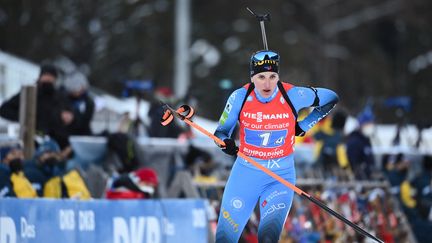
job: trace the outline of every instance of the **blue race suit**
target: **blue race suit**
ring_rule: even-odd
[[[259,242],[277,242],[291,206],[294,192],[240,157],[237,157],[226,185],[222,200],[216,233],[216,242],[237,242],[258,200],[260,211],[260,222],[258,230]],[[320,88],[315,89],[306,87],[293,86],[286,92],[296,114],[303,108],[314,107],[307,117],[298,123],[299,128],[306,132],[329,113],[339,99],[336,93],[328,89]],[[230,95],[220,119],[215,135],[222,140],[230,137],[238,121],[247,92],[245,87],[236,90]],[[257,162],[280,176],[289,182],[295,185],[296,177],[294,163],[294,153],[287,155],[288,156],[262,159],[251,157]],[[279,90],[277,86],[274,92],[269,98],[264,98],[254,91],[248,97],[244,104],[246,106],[252,94],[260,103],[268,103],[277,97]],[[246,136],[251,131],[244,131]],[[282,102],[278,105],[289,105]]]

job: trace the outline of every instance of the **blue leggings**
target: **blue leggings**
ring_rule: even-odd
[[[229,243],[238,241],[245,226],[259,199],[260,217],[260,222],[258,230],[259,243],[278,242],[281,232],[291,206],[294,192],[268,175],[246,163],[240,156],[236,161],[233,167],[224,191],[216,233],[216,243]],[[295,185],[295,172],[293,156],[289,156],[284,158],[275,160],[256,160],[260,163],[291,183]]]

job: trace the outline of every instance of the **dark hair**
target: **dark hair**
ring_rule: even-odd
[[[49,74],[57,78],[58,76],[58,69],[54,66],[49,64],[45,64],[41,66],[40,74],[39,77],[40,77],[45,74]]]
[[[10,152],[15,149],[21,149],[21,145],[18,143],[12,143],[8,144],[4,144],[0,145],[0,162],[2,162],[6,157],[9,153]]]
[[[394,162],[396,163],[403,162],[404,158],[405,160],[405,155],[402,153],[398,153],[395,157],[395,158]]]
[[[423,168],[427,171],[431,171],[432,169],[432,156],[430,155],[424,155],[423,158],[422,165],[423,163]]]
[[[332,120],[332,128],[337,129],[344,129],[345,124],[346,122],[347,116],[345,112],[341,111],[336,111],[338,112],[334,113]]]

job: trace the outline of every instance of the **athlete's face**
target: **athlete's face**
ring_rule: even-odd
[[[251,80],[254,84],[256,89],[262,97],[266,98],[270,97],[273,93],[277,85],[278,80],[279,82],[279,77],[278,73],[272,72],[262,72],[252,76]]]

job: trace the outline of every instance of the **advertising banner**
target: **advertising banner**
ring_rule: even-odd
[[[204,200],[175,199],[161,200],[99,200],[87,201],[65,200],[35,199],[31,200],[10,198],[12,199],[0,199],[0,243],[31,242],[61,243],[78,242],[131,243],[139,243],[143,242],[150,243],[207,242],[207,220]]]

